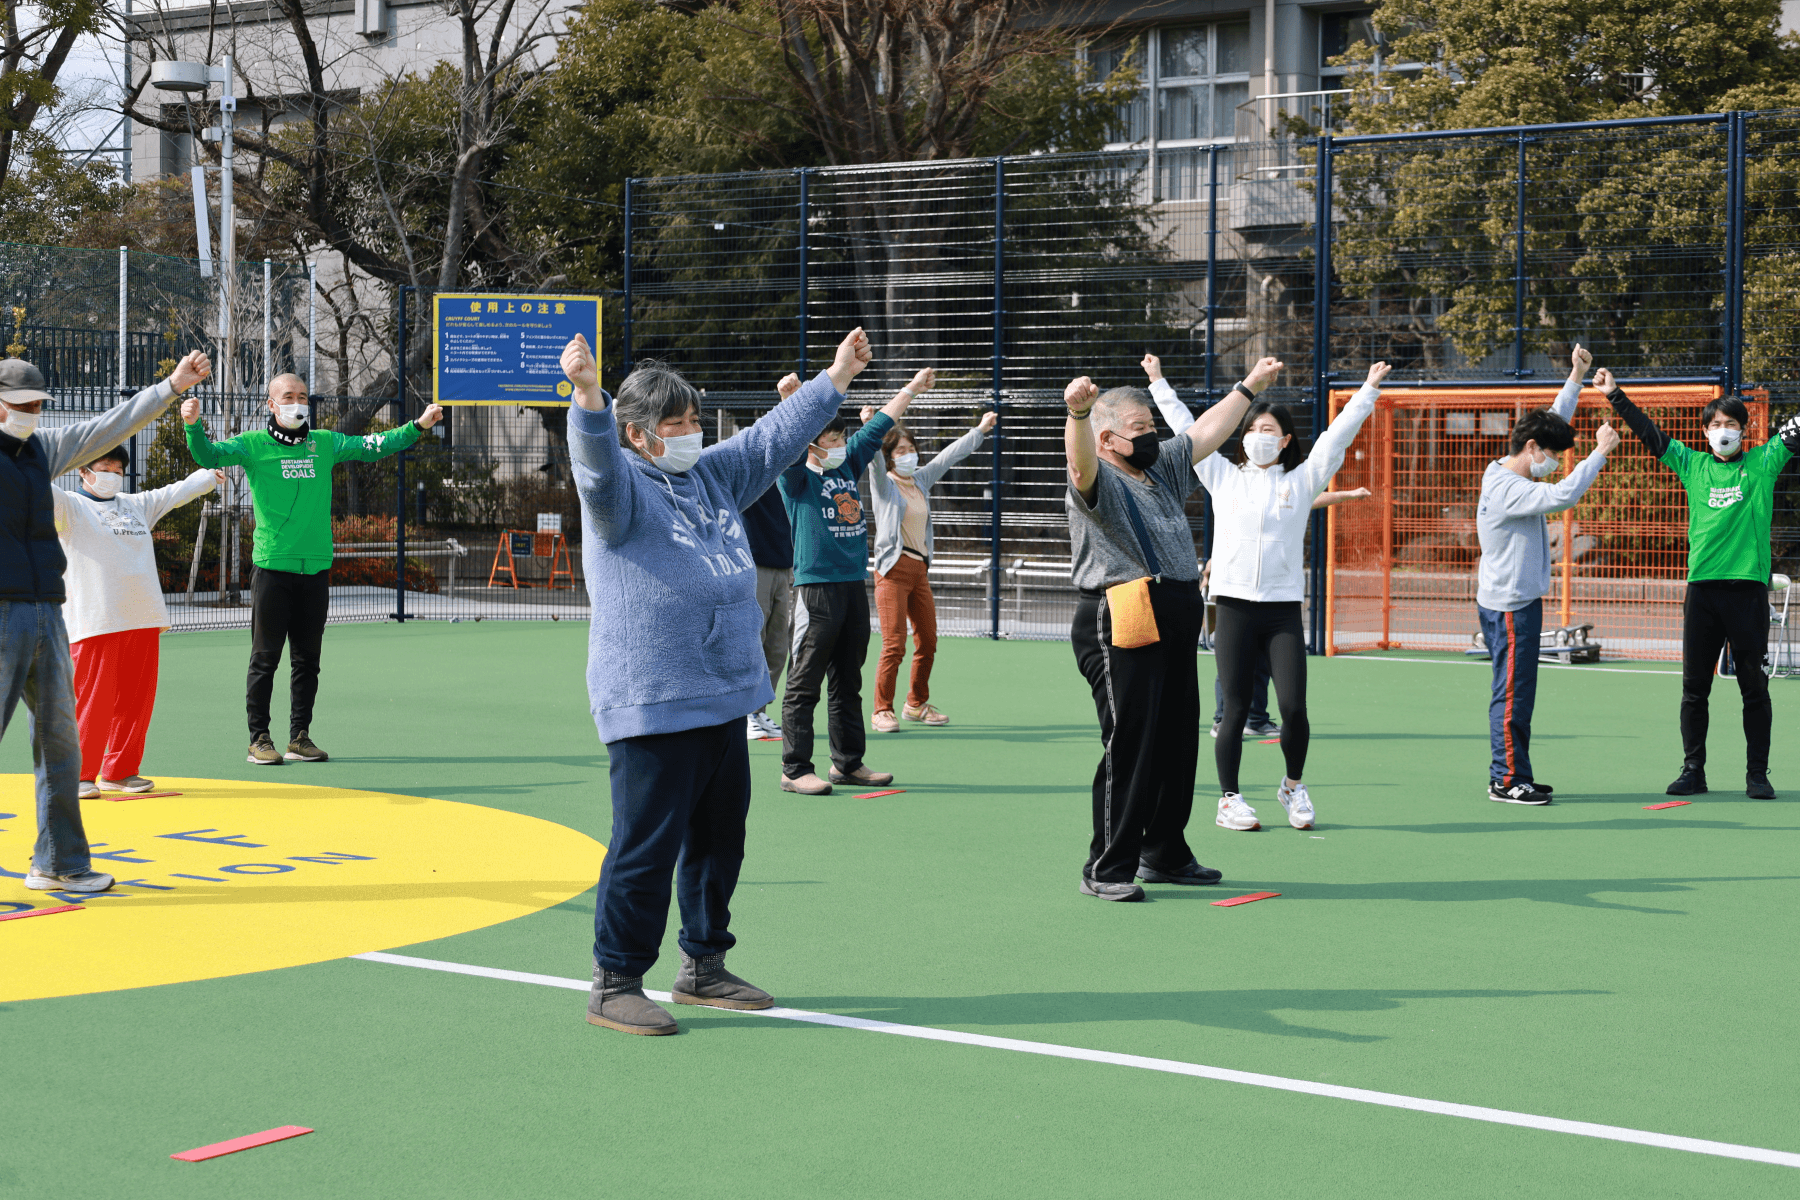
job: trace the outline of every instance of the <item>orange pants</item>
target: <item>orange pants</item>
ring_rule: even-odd
[[[905,656],[908,621],[910,617],[915,642],[907,704],[917,707],[929,700],[929,679],[935,655],[937,632],[934,598],[930,587],[926,563],[903,553],[887,574],[876,572],[874,592],[882,639],[875,686],[874,712],[892,711],[899,667]]]
[[[117,781],[136,775],[141,764],[157,691],[161,629],[141,628],[94,636],[71,643],[81,757],[80,780],[92,781],[102,777]]]

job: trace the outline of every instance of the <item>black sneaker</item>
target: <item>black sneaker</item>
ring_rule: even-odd
[[[1247,722],[1244,731],[1244,738],[1271,738],[1278,737],[1281,732],[1281,726],[1271,720],[1266,719],[1260,722]]]
[[[1554,788],[1548,784],[1540,781],[1532,780],[1529,785],[1535,790],[1547,794],[1553,794]]]
[[[1164,883],[1190,885],[1210,885],[1220,883],[1223,872],[1197,864],[1197,860],[1190,859],[1187,865],[1175,871],[1164,871],[1156,869],[1141,860],[1136,877],[1145,883]]]
[[[1772,800],[1778,798],[1768,778],[1766,771],[1751,771],[1747,772],[1746,783],[1746,793],[1749,798],[1763,800]]]
[[[1708,789],[1703,767],[1684,765],[1680,775],[1665,790],[1665,794],[1676,796],[1684,796],[1707,793]]]
[[[1130,882],[1120,883],[1100,882],[1091,879],[1084,872],[1079,889],[1082,894],[1096,897],[1104,900],[1127,902],[1144,900],[1145,892],[1135,883]]]
[[[1550,793],[1535,788],[1532,784],[1523,782],[1505,788],[1497,781],[1491,781],[1487,794],[1489,800],[1497,802],[1527,805],[1548,805],[1551,801]]]

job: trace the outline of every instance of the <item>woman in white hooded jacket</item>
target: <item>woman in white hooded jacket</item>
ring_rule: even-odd
[[[1348,449],[1373,408],[1390,365],[1381,361],[1370,367],[1366,381],[1307,453],[1295,434],[1292,416],[1284,405],[1258,400],[1247,413],[1237,464],[1216,453],[1197,463],[1194,470],[1213,499],[1215,518],[1210,595],[1216,603],[1216,666],[1223,685],[1224,705],[1214,752],[1222,794],[1215,823],[1228,830],[1260,829],[1255,810],[1243,800],[1238,781],[1244,727],[1258,663],[1266,653],[1281,713],[1281,745],[1287,769],[1276,794],[1294,829],[1312,829],[1316,815],[1302,778],[1310,733],[1305,701],[1306,657],[1301,609],[1305,586],[1304,541],[1312,505],[1341,466]],[[1160,379],[1151,390],[1170,389]]]

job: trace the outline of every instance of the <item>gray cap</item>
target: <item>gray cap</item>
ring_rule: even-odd
[[[53,397],[45,390],[45,382],[42,372],[34,365],[22,359],[9,358],[0,360],[0,402],[16,405],[39,401],[49,403],[53,401]]]

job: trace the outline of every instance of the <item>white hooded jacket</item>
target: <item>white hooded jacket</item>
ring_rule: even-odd
[[[1216,520],[1209,594],[1260,602],[1299,602],[1305,595],[1304,543],[1313,500],[1325,490],[1365,420],[1372,412],[1380,389],[1366,384],[1357,391],[1326,430],[1318,436],[1307,459],[1291,473],[1279,465],[1264,468],[1235,464],[1215,452],[1193,468],[1212,498]],[[1150,389],[1158,407],[1178,434],[1194,421],[1166,380],[1157,380]]]

